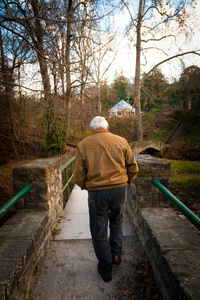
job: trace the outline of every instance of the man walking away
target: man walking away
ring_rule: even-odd
[[[77,146],[77,151],[74,170],[75,183],[83,189],[88,190],[88,199],[90,223],[90,229],[95,253],[98,260],[98,271],[104,281],[108,282],[112,280],[112,264],[121,264],[122,242],[123,235],[122,231],[124,207],[127,189],[127,185],[134,181],[138,172],[138,167],[132,151],[126,139],[108,132],[108,124],[104,117],[97,116],[91,121],[90,126],[93,134],[81,141]],[[110,238],[108,241],[107,226],[109,220]]]

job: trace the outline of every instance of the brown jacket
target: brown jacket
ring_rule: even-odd
[[[92,135],[81,141],[77,146],[77,150],[74,169],[74,173],[75,183],[81,187],[81,189],[94,190],[98,190],[107,189],[125,186],[126,184],[134,181],[138,172],[138,167],[133,153],[125,138],[112,134],[102,127],[94,131]]]

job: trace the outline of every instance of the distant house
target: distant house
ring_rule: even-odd
[[[121,101],[120,101],[113,107],[108,111],[109,113],[110,118],[112,116],[116,116],[120,117],[129,116],[135,114],[135,108],[134,108],[128,103],[122,99]]]

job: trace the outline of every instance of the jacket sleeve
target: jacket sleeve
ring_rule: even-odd
[[[85,164],[84,153],[80,150],[79,149],[77,145],[77,150],[76,155],[74,169],[74,179],[76,184],[82,189],[86,189],[86,188],[87,170]]]
[[[129,178],[128,183],[134,182],[133,181],[136,179],[137,175],[137,174],[139,170],[138,166],[133,153],[127,141],[127,149],[125,157],[127,173],[128,177],[128,180]]]

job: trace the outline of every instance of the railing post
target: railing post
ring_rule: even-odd
[[[74,173],[73,168],[73,162],[71,162],[71,173],[73,174]],[[72,179],[72,180],[74,184],[74,176]]]
[[[68,169],[66,167],[64,171],[65,171],[65,182],[67,183],[69,179],[68,173]],[[69,185],[67,185],[67,200],[69,197]]]

